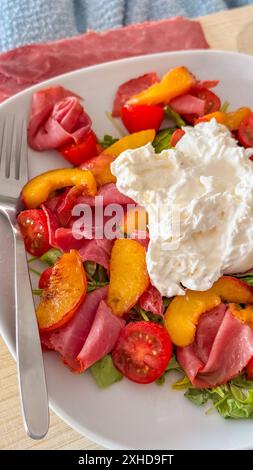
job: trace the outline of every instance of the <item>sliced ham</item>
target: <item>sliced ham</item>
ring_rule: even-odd
[[[253,330],[247,325],[243,323],[232,314],[227,306],[221,304],[220,306],[202,315],[198,325],[194,342],[189,346],[182,348],[177,348],[177,358],[189,378],[194,386],[200,388],[214,387],[221,384],[225,383],[241,372],[253,355]]]
[[[102,265],[105,269],[109,269],[109,264],[111,252],[114,241],[105,239],[83,239],[79,240],[75,238],[73,232],[72,228],[58,228],[55,233],[55,242],[54,246],[60,249],[64,252],[68,252],[72,249],[78,250],[83,262],[88,261],[92,261]]]
[[[161,316],[163,315],[163,310],[164,310],[162,298],[161,293],[157,290],[158,289],[151,284],[149,286],[144,293],[143,293],[138,302],[139,306],[146,311],[148,311]]]
[[[52,87],[34,93],[32,100],[31,118],[28,127],[28,140],[29,144],[33,149],[41,151],[48,149],[55,149],[69,142],[79,143],[91,127],[91,120],[81,105],[78,98],[71,92],[60,87]],[[44,92],[45,97],[42,96]]]
[[[51,333],[45,333],[41,335],[42,344],[46,346],[48,349],[52,349],[60,353],[66,363],[72,368],[76,370],[80,370],[80,363],[76,360],[77,356],[82,349],[91,329],[99,304],[107,295],[107,286],[94,291],[87,295],[84,302],[78,310],[74,317],[70,321],[67,325]]]
[[[121,330],[125,324],[124,320],[114,315],[111,310],[103,300],[102,300],[99,305],[95,318],[88,336],[82,349],[77,356],[80,366],[80,371],[84,371],[108,353],[111,352],[115,345]]]
[[[78,204],[87,204],[91,206],[95,206],[95,204],[99,204],[101,200],[101,205],[105,206],[109,204],[117,204],[121,205],[132,204],[137,205],[130,197],[126,196],[119,191],[114,183],[110,183],[104,185],[100,187],[95,197],[87,196],[83,196],[81,195],[77,197],[76,202]],[[102,198],[98,200],[97,197]],[[96,202],[97,199],[97,203]]]
[[[76,239],[73,234],[72,228],[67,228],[61,227],[56,229],[55,234],[54,242],[54,246],[60,249],[64,252],[68,252],[72,249],[74,249],[78,250],[82,247],[83,243],[83,240]]]
[[[159,79],[156,72],[151,72],[127,81],[120,85],[117,91],[115,96],[113,105],[112,116],[116,117],[120,116],[120,111],[124,104],[134,95],[139,93],[148,88],[155,83],[159,81]]]
[[[208,89],[216,87],[219,83],[219,80],[201,80],[203,81],[198,81],[196,86],[199,88],[204,88]]]
[[[91,31],[76,37],[52,42],[45,44],[37,44],[29,45],[1,54],[0,59],[0,99],[4,99],[34,84],[69,71],[112,60],[139,55],[187,49],[201,49],[209,47],[205,39],[200,23],[180,17],[156,21],[136,24],[99,33]]]
[[[61,198],[56,209],[57,215],[62,225],[67,226],[71,219],[71,215],[73,207],[78,204],[86,204],[91,207],[98,206],[106,206],[110,204],[118,204],[124,206],[128,204],[132,204],[136,205],[134,201],[130,198],[120,193],[115,184],[111,183],[102,186],[98,191],[95,197],[85,195],[85,188],[81,187],[82,186],[77,187],[67,188]]]
[[[170,103],[170,107],[175,111],[180,114],[194,114],[198,116],[202,116],[206,113],[205,112],[206,101],[199,98],[190,94],[187,94],[183,95],[173,99]]]
[[[55,233],[58,227],[59,227],[58,220],[54,212],[47,206],[43,204],[42,207],[41,205],[43,211],[46,216],[47,224],[49,235],[49,243],[52,247],[56,247]]]
[[[80,249],[78,250],[80,255],[82,258],[83,262],[88,261],[92,261],[102,265],[105,269],[109,269],[109,265],[111,252],[114,241],[105,239],[94,239],[92,240],[83,240],[83,243]]]

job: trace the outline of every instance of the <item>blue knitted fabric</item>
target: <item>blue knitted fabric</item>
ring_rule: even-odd
[[[88,29],[102,30],[152,19],[159,19],[179,15],[191,17],[198,16],[229,8],[246,5],[253,4],[253,0],[0,0],[1,11],[0,16],[0,50],[4,51],[21,45],[36,42],[45,42],[56,39],[73,36],[81,33]]]

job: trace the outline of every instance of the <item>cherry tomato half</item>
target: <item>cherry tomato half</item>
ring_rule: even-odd
[[[246,369],[247,375],[250,380],[253,380],[253,356],[248,363],[246,367]]]
[[[85,161],[90,158],[98,154],[97,142],[97,138],[95,133],[91,129],[85,136],[83,141],[78,144],[73,143],[64,145],[58,149],[60,153],[64,156],[65,159],[69,161],[72,165],[77,166],[81,165]]]
[[[42,209],[33,209],[31,210],[25,210],[20,213],[17,218],[21,233],[24,239],[25,246],[27,251],[34,256],[39,257],[47,251],[48,251],[50,247],[49,240],[49,233],[48,229],[46,216]]]
[[[52,272],[52,267],[47,267],[42,273],[40,277],[38,287],[41,289],[47,288],[49,284],[49,282]]]
[[[250,113],[247,117],[243,119],[239,127],[238,132],[238,139],[241,145],[245,147],[246,148],[253,147],[253,113]]]
[[[173,147],[177,146],[176,145],[185,133],[186,132],[182,129],[178,129],[174,131],[171,137],[170,144]]]
[[[161,325],[151,322],[140,321],[128,324],[122,329],[115,348],[112,353],[112,357],[114,364],[122,374],[132,381],[143,384],[151,383],[160,377],[166,368],[172,355],[172,344],[169,336],[167,332]]]
[[[154,129],[158,131],[164,118],[164,111],[161,106],[153,105],[124,105],[121,110],[121,118],[127,130],[131,133],[137,132],[148,129]]]
[[[219,97],[214,93],[208,89],[206,88],[196,86],[191,89],[190,93],[195,96],[206,101],[205,110],[205,114],[207,114],[215,112],[220,110],[221,105],[221,101]]]

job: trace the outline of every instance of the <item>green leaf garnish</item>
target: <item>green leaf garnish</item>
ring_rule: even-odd
[[[122,380],[123,376],[115,367],[113,363],[112,359],[110,355],[105,355],[101,360],[97,361],[94,365],[90,367],[91,374],[95,380],[98,387],[103,389],[108,387],[113,384],[121,380]]]
[[[165,115],[169,118],[173,120],[178,128],[180,128],[186,125],[185,121],[182,118],[178,113],[173,110],[170,106],[166,105],[164,108]]]
[[[104,149],[108,148],[110,146],[119,140],[118,138],[115,138],[110,135],[106,134],[107,135],[104,135],[103,139],[99,141],[99,143],[102,147]]]
[[[221,112],[225,113],[228,112],[228,107],[229,109],[230,103],[227,101],[225,101],[222,105],[220,109],[220,113]]]
[[[95,273],[97,268],[97,263],[90,261],[85,261],[84,264],[84,266],[87,276],[91,279]]]
[[[62,251],[59,251],[61,250],[54,248],[52,248],[47,251],[47,252],[43,254],[40,258],[41,261],[44,262],[50,266],[54,266],[55,262],[59,259],[58,258],[62,256]]]
[[[32,288],[32,294],[38,296],[40,296],[41,295],[43,290],[38,288],[34,288],[33,290]]]
[[[227,418],[234,419],[253,419],[253,381],[248,380],[244,372],[227,383],[210,389],[198,389],[191,386],[188,389],[185,393],[185,397],[192,401],[195,405],[200,406],[210,400],[213,406],[207,410],[208,413],[216,408],[220,415],[227,419]]]
[[[164,129],[158,132],[152,144],[154,148],[156,153],[159,153],[166,149],[172,148],[171,147],[170,143],[171,137],[172,135],[175,130],[174,128],[167,128],[169,129]]]

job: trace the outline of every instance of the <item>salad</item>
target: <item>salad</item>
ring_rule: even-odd
[[[28,131],[28,142],[31,148],[39,152],[50,149],[57,151],[62,159],[62,168],[46,172],[32,179],[24,186],[21,195],[24,208],[17,217],[27,252],[32,256],[28,261],[31,272],[38,275],[38,286],[32,290],[37,299],[36,313],[43,350],[57,352],[68,368],[77,373],[90,371],[99,387],[105,388],[124,378],[143,385],[154,382],[159,386],[164,384],[172,370],[180,376],[172,386],[176,390],[185,390],[184,396],[198,406],[208,403],[225,418],[253,418],[253,272],[222,272],[207,289],[190,288],[181,281],[178,293],[166,296],[170,273],[160,272],[165,288],[159,289],[159,283],[154,283],[149,265],[152,239],[151,214],[147,204],[140,204],[137,195],[138,191],[125,192],[126,178],[121,172],[127,154],[129,164],[143,154],[151,156],[153,166],[156,158],[164,161],[176,149],[182,151],[187,134],[194,136],[206,129],[224,137],[225,141],[251,165],[250,158],[253,153],[253,113],[248,106],[229,111],[229,102],[222,103],[214,90],[219,80],[200,81],[184,66],[171,69],[160,79],[154,71],[121,84],[116,93],[110,118],[115,121],[115,128],[126,129],[121,139],[107,134],[101,139],[92,128],[92,121],[82,105],[82,99],[73,92],[60,86],[39,90],[33,94]],[[32,266],[35,260],[40,260],[44,269],[40,272]],[[157,249],[154,254],[157,267],[162,254]],[[137,180],[129,177],[132,187],[142,187],[135,184]],[[144,159],[143,174],[148,174]],[[73,167],[66,167],[66,160]]]

